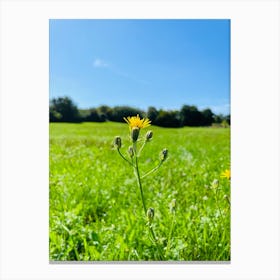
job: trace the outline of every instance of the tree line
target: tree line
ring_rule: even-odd
[[[49,111],[49,118],[50,122],[103,122],[107,121],[120,122],[124,122],[123,117],[133,116],[138,114],[141,118],[146,117],[150,119],[153,125],[164,127],[202,126],[209,126],[214,125],[226,127],[230,125],[230,115],[215,114],[208,108],[200,111],[196,106],[190,105],[183,105],[180,110],[169,110],[157,109],[151,106],[145,111],[138,108],[127,106],[117,106],[111,107],[104,105],[95,108],[83,109],[79,109],[69,97],[58,97],[50,100]]]

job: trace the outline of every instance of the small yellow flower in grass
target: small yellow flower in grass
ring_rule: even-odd
[[[145,128],[151,125],[151,121],[147,118],[140,119],[139,115],[137,113],[137,116],[135,116],[124,118],[124,119],[128,124],[131,130],[132,129],[136,127],[140,129],[143,128]]]
[[[220,177],[223,178],[225,178],[229,180],[231,179],[231,173],[229,169],[226,169],[226,170],[222,172]]]

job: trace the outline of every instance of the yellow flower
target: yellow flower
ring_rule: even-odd
[[[227,178],[228,180],[231,179],[231,173],[229,169],[226,169],[226,170],[222,172],[220,177],[223,178]]]
[[[146,128],[146,127],[150,126],[151,121],[147,118],[140,119],[139,115],[137,113],[137,116],[135,116],[124,118],[124,119],[128,124],[131,130],[132,129],[136,127],[140,129],[142,128]]]

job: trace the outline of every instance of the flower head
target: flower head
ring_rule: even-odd
[[[223,178],[225,178],[229,180],[230,178],[231,180],[231,173],[229,169],[226,169],[226,170],[222,172],[220,177]]]
[[[151,223],[154,217],[154,209],[153,208],[149,208],[147,211],[147,216],[150,223]]]
[[[131,130],[132,129],[136,127],[140,129],[142,128],[146,128],[146,127],[150,126],[151,121],[147,118],[140,119],[139,115],[137,113],[137,116],[135,116],[124,118],[124,119],[128,124]]]
[[[153,136],[153,132],[152,131],[148,131],[146,134],[146,141],[150,141],[151,140]]]
[[[133,155],[134,157],[134,150],[132,146],[129,146],[128,151],[128,153],[132,159]]]
[[[118,149],[122,148],[121,147],[121,143],[122,145],[121,141],[121,137],[120,136],[116,136],[114,139],[113,145]]]
[[[133,127],[131,130],[131,138],[133,142],[136,142],[138,138],[140,130],[141,129],[137,127]]]
[[[168,151],[165,147],[161,152],[160,155],[160,159],[162,162],[166,160],[168,155]]]

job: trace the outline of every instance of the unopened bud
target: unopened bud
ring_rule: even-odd
[[[134,150],[132,146],[129,146],[128,151],[128,155],[129,153],[130,157],[133,157],[134,155]]]
[[[118,149],[122,148],[121,147],[121,137],[120,136],[116,136],[114,140],[114,141],[113,145]]]
[[[146,141],[150,141],[151,140],[153,136],[153,132],[152,131],[148,131],[146,134]]]
[[[138,138],[140,131],[141,130],[137,127],[133,127],[131,131],[131,138],[133,142],[136,142]]]
[[[160,154],[160,159],[161,161],[165,161],[168,155],[168,151],[166,148],[162,150]]]
[[[154,209],[153,208],[149,208],[147,211],[147,217],[150,223],[151,223],[154,217]]]
[[[170,211],[173,212],[175,211],[176,207],[176,199],[172,199],[171,203],[170,204]]]
[[[211,188],[214,189],[218,188],[219,184],[219,180],[215,179],[214,179],[211,185]]]

